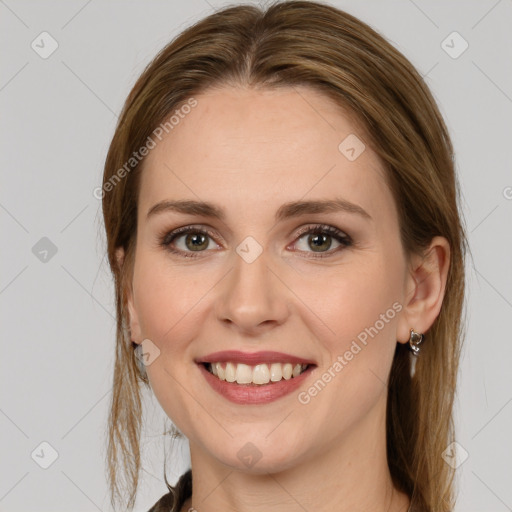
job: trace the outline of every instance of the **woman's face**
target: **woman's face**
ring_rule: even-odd
[[[400,241],[397,212],[380,163],[372,149],[362,146],[363,133],[328,98],[306,87],[259,91],[225,87],[196,96],[197,106],[190,108],[147,156],[140,185],[137,237],[130,311],[132,337],[150,354],[146,368],[153,392],[169,417],[190,440],[193,456],[253,472],[278,471],[332,452],[342,446],[356,453],[364,443],[382,442],[385,429],[386,384],[397,340],[408,340],[408,327],[401,307],[407,297],[407,265]],[[233,378],[266,381],[270,376],[277,380],[264,385],[221,381],[218,375],[208,374],[198,361],[217,363]],[[303,376],[278,380],[287,360],[294,365],[306,361],[311,364]],[[175,209],[167,203],[187,200],[189,208]],[[263,351],[281,353],[257,355],[251,360],[242,357]],[[191,226],[193,231],[171,235],[172,231]],[[237,354],[209,355],[223,351],[241,351]],[[203,203],[210,205],[223,217],[215,216]],[[226,359],[235,365],[226,369]],[[237,366],[243,360],[249,367]]]

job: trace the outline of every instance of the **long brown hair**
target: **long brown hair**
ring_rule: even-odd
[[[102,196],[102,202],[109,262],[115,281],[117,316],[117,336],[112,398],[107,437],[107,462],[112,505],[120,498],[124,508],[133,509],[140,467],[141,384],[148,386],[147,378],[138,370],[127,326],[126,290],[131,281],[136,235],[138,184],[144,161],[131,161],[133,154],[148,143],[148,138],[166,118],[196,95],[214,86],[224,85],[271,88],[305,85],[323,93],[354,115],[364,128],[366,140],[381,158],[398,210],[402,244],[407,254],[422,253],[436,234],[445,237],[450,244],[451,257],[444,299],[440,314],[426,335],[414,378],[410,376],[407,346],[398,342],[389,380],[387,415],[387,452],[389,468],[395,485],[411,497],[414,511],[444,512],[451,511],[454,503],[453,470],[442,458],[442,453],[453,438],[452,410],[463,329],[464,265],[466,239],[459,209],[459,189],[455,172],[452,144],[443,119],[427,86],[409,61],[372,28],[349,14],[328,5],[305,1],[287,1],[274,4],[265,9],[247,5],[225,8],[205,18],[183,32],[157,55],[140,76],[125,102],[105,163]],[[118,264],[115,250],[121,246],[125,252],[124,264]]]

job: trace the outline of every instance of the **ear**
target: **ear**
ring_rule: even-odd
[[[124,292],[126,295],[126,300],[128,311],[128,322],[131,340],[137,343],[142,343],[142,339],[141,330],[137,312],[134,304],[132,282],[125,286]],[[120,270],[122,268],[125,262],[125,255],[124,248],[120,247],[115,250],[117,263]]]
[[[444,296],[450,260],[450,247],[448,241],[443,237],[437,236],[432,239],[431,243],[423,255],[412,255],[405,284],[403,309],[397,326],[397,340],[401,343],[408,343],[411,328],[422,334],[426,333],[430,328],[439,314]]]

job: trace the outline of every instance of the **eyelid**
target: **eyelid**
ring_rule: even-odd
[[[303,235],[307,233],[313,232],[314,233],[316,229],[318,232],[323,231],[333,234],[335,233],[348,239],[350,239],[350,237],[347,233],[340,229],[330,225],[317,223],[315,224],[309,224],[301,228],[295,233],[295,237],[299,238]]]
[[[159,238],[164,246],[165,245],[169,244],[179,236],[191,232],[203,232],[207,234],[214,242],[218,238],[222,238],[217,233],[213,231],[205,225],[199,225],[193,224],[180,227],[170,230],[164,230]]]

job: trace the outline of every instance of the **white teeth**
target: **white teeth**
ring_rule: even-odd
[[[252,382],[252,369],[249,365],[243,364],[238,364],[236,368],[236,374],[235,379],[238,384],[248,384]]]
[[[230,382],[234,382],[236,379],[236,369],[233,363],[227,362],[229,363],[226,363],[225,373],[225,377],[226,381]]]
[[[290,363],[283,364],[279,363],[265,364],[260,364],[253,366],[241,363],[235,364],[231,362],[224,363],[216,362],[208,365],[209,371],[220,379],[229,382],[235,382],[238,384],[252,384],[263,385],[272,382],[277,382],[283,379],[288,380],[301,374],[309,366],[306,364],[297,364],[294,366]]]
[[[265,384],[269,383],[270,379],[270,372],[268,366],[265,364],[260,364],[256,366],[252,372],[252,382],[255,384]]]
[[[222,380],[225,380],[225,370],[222,366],[220,362],[218,362],[210,366],[215,367],[216,371],[217,372],[213,374],[216,375]]]
[[[280,381],[282,378],[282,365],[279,363],[273,363],[270,368],[270,380],[274,382]]]

